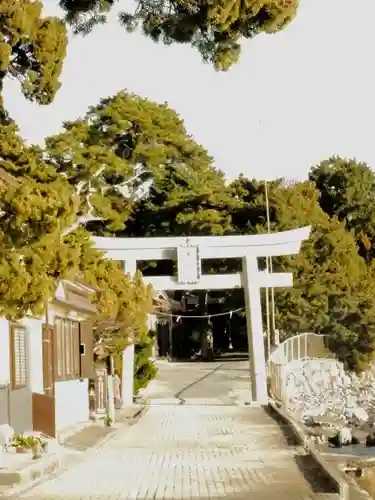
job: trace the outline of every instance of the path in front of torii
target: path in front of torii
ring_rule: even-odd
[[[287,443],[281,428],[264,410],[239,404],[247,399],[249,388],[249,365],[247,361],[209,363],[159,364],[159,377],[145,393],[152,400],[148,412],[133,426],[122,430],[99,451],[87,456],[83,462],[18,497],[31,500],[146,500],[150,499],[161,500],[225,500],[303,500],[336,498],[324,494],[318,484],[311,484],[306,478],[306,466],[302,451]],[[178,405],[173,397],[177,394],[186,403]]]

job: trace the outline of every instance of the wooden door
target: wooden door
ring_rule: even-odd
[[[43,384],[44,394],[50,396],[54,396],[55,389],[54,370],[54,346],[53,342],[54,338],[54,327],[44,324],[42,332],[43,354]]]
[[[43,325],[42,336],[43,373],[43,389],[44,393],[32,393],[32,408],[33,430],[41,432],[54,438],[56,434],[55,421],[55,392],[53,344],[54,336],[54,328],[49,325]]]
[[[85,378],[90,379],[95,376],[94,371],[93,346],[93,322],[89,320],[80,323],[80,374],[81,378]]]

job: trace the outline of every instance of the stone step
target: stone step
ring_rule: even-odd
[[[6,466],[0,469],[0,485],[2,489],[10,488],[24,484],[30,484],[59,470],[61,458],[59,454],[47,454],[36,460],[32,460],[31,452],[26,454],[24,459],[22,456],[22,460],[10,460],[14,457],[6,457]]]
[[[100,442],[107,436],[113,433],[113,428],[100,425],[96,425],[92,424],[80,430],[65,440],[64,445],[65,447],[80,451],[85,451],[96,446]]]
[[[148,398],[143,401],[143,404],[151,406],[158,405],[176,406],[181,404],[181,400],[180,400],[176,398]]]
[[[183,398],[183,403],[185,406],[194,405],[206,405],[210,406],[225,405],[231,405],[230,401],[226,403],[221,400],[218,398]]]
[[[334,493],[315,493],[311,500],[340,500],[340,496],[338,494]]]

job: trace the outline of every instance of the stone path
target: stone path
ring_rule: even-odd
[[[122,429],[99,450],[71,469],[23,494],[16,496],[22,500],[183,500],[250,500],[312,500],[334,498],[323,492],[322,485],[310,483],[308,477],[318,478],[319,474],[313,470],[301,451],[290,444],[286,429],[281,428],[269,414],[260,408],[222,404],[220,405],[198,404],[169,405],[165,404],[150,406],[144,416],[132,427]],[[204,390],[197,384],[189,386],[191,398],[198,401],[210,399],[207,377]],[[228,400],[213,387],[212,393],[223,402]],[[185,379],[191,384],[192,374],[186,371]],[[174,392],[165,390],[165,402]],[[195,379],[200,379],[194,366],[189,369],[195,371]]]
[[[165,362],[159,363],[159,371],[157,380],[153,381],[141,395],[148,399],[154,404],[179,402],[178,398],[190,404],[204,404],[221,405],[244,404],[250,401],[250,391],[249,360],[237,360],[239,361],[222,360],[211,363],[169,363]]]
[[[102,425],[91,425],[79,431],[66,439],[64,443],[65,447],[81,451],[85,451],[95,446],[96,445],[113,431],[111,427],[105,427]]]

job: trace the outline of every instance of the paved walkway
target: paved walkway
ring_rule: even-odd
[[[122,430],[99,451],[88,456],[84,462],[25,493],[17,498],[35,500],[191,500],[195,499],[214,500],[224,499],[231,500],[304,500],[328,498],[317,485],[311,485],[304,475],[309,467],[299,449],[288,444],[288,439],[273,418],[260,408],[224,404],[218,405],[176,405],[162,404],[150,406],[147,412],[133,427]],[[193,399],[206,400],[198,381],[198,388],[192,394]],[[170,395],[167,390],[165,400]]]
[[[249,361],[241,359],[237,360],[232,357],[209,363],[173,363],[163,362],[159,363],[159,371],[157,379],[151,383],[142,395],[155,404],[159,403],[178,402],[172,400],[178,399],[190,404],[220,404],[224,405],[245,404],[250,401],[250,388]]]

